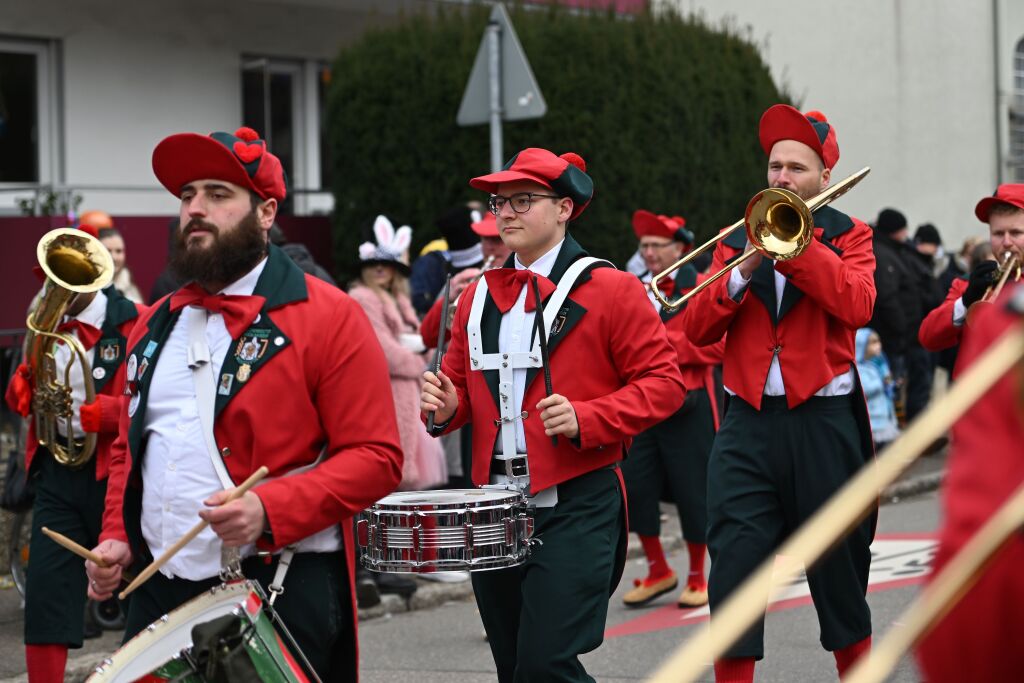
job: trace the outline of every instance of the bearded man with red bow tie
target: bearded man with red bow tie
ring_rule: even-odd
[[[584,211],[593,194],[593,183],[580,156],[529,147],[512,158],[502,171],[470,180],[471,187],[490,193],[489,209],[495,214],[501,238],[514,254],[513,267],[494,269],[464,291],[453,325],[451,341],[440,374],[426,373],[421,398],[423,413],[435,413],[434,434],[473,425],[472,481],[476,485],[506,485],[527,493],[535,522],[535,545],[524,565],[472,574],[474,589],[500,681],[592,681],[577,657],[602,643],[609,594],[620,579],[625,548],[623,487],[618,466],[632,437],[678,410],[686,393],[663,326],[636,278],[588,255],[567,232],[567,225]],[[543,331],[549,350],[547,368],[539,340]]]
[[[624,604],[633,608],[645,605],[678,586],[679,579],[666,560],[660,539],[660,497],[666,491],[677,508],[689,557],[689,572],[676,604],[683,609],[705,605],[708,600],[704,564],[706,549],[706,495],[707,463],[718,421],[713,367],[721,364],[724,340],[702,348],[690,342],[683,327],[682,307],[672,310],[664,309],[649,287],[652,278],[678,261],[693,244],[694,238],[682,217],[660,215],[638,209],[633,215],[632,224],[647,271],[639,276],[648,287],[649,299],[662,320],[675,351],[687,393],[685,404],[670,417],[637,436],[622,467],[627,492],[629,528],[639,536],[648,564],[648,576],[635,580],[635,587],[623,596]],[[662,279],[659,284],[665,297],[673,301],[692,289],[702,279],[692,265],[688,264],[676,270],[674,277]]]
[[[160,141],[153,154],[153,170],[162,184],[180,200],[180,226],[174,269],[192,282],[154,305],[128,340],[126,403],[113,452],[101,541],[96,550],[112,567],[88,564],[91,596],[103,599],[117,589],[125,568],[143,569],[202,518],[211,524],[132,595],[126,625],[126,640],[168,611],[218,584],[222,567],[233,568],[267,588],[272,581],[284,590],[274,607],[322,681],[355,680],[357,673],[352,516],[393,490],[400,480],[402,459],[385,357],[364,312],[345,293],[304,273],[266,237],[286,192],[283,166],[252,129],[242,128],[233,133],[177,134]],[[269,477],[235,501],[223,503],[229,492],[262,465],[270,469]],[[361,401],[355,409],[350,398],[357,393]],[[282,582],[278,567],[288,567]]]
[[[876,296],[873,274],[875,264],[870,226],[827,205],[814,212],[814,238],[796,258],[777,262],[757,253],[693,298],[683,314],[686,332],[696,344],[713,344],[726,335],[722,379],[730,398],[710,456],[708,479],[708,541],[711,560],[709,587],[712,626],[719,606],[776,548],[872,458],[873,448],[865,401],[854,363],[855,332],[869,321]],[[866,594],[874,516],[859,525],[807,574],[821,629],[821,645],[834,655],[840,677],[870,645],[871,623]],[[760,120],[759,139],[767,158],[767,184],[792,191],[806,201],[827,188],[839,155],[835,129],[820,112],[802,113],[787,104],[769,107]],[[763,657],[763,618],[715,666],[716,682],[739,683],[753,681],[755,662]],[[715,249],[711,273],[716,273],[750,247],[743,230],[721,240]]]
[[[125,373],[126,340],[143,309],[127,299],[111,285],[101,291],[80,294],[74,299],[57,331],[78,339],[88,355],[96,400],[86,405],[84,368],[77,362],[71,365],[72,435],[62,420],[57,420],[58,438],[80,440],[88,433],[98,434],[94,455],[82,466],[73,468],[59,464],[49,450],[36,439],[34,418],[30,420],[25,452],[25,470],[33,482],[34,492],[31,544],[32,571],[28,572],[25,597],[25,621],[26,667],[30,683],[64,680],[68,648],[82,648],[84,632],[83,623],[87,578],[80,558],[43,535],[39,529],[45,526],[85,546],[94,545],[99,537],[112,443],[117,435]],[[33,372],[25,362],[17,370],[5,394],[10,408],[23,416],[32,416]],[[71,348],[60,342],[53,349],[57,369],[65,368],[73,359]],[[96,229],[83,224],[79,228],[97,238]]]

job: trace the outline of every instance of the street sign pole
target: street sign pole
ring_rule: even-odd
[[[490,114],[490,145],[491,173],[501,170],[503,163],[503,150],[502,110],[501,101],[502,92],[501,71],[501,27],[498,22],[491,20],[487,28],[487,36],[489,56]]]

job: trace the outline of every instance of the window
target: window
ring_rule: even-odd
[[[1024,38],[1018,42],[1014,55],[1013,80],[1014,88],[1009,111],[1009,160],[1011,182],[1024,183]]]
[[[50,43],[44,42],[0,39],[0,183],[19,184],[32,184],[52,182],[56,165],[55,156],[56,106],[54,64]]]
[[[321,120],[323,109],[325,66],[319,62],[307,60],[291,60],[261,57],[249,57],[242,62],[242,112],[244,124],[253,128],[266,140],[269,150],[280,158],[288,178],[289,198],[285,203],[285,211],[303,214],[331,208],[324,205],[324,176],[322,164],[324,146]]]

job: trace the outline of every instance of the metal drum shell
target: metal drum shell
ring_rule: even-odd
[[[529,538],[532,531],[532,520],[527,513],[526,499],[518,492],[494,489],[453,489],[437,491],[403,492],[386,497],[361,513],[357,522],[357,538],[366,551],[362,559],[364,566],[373,571],[415,573],[462,570],[479,571],[515,566],[524,562],[529,553]]]

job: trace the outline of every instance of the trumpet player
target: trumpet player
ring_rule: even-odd
[[[732,591],[780,545],[786,535],[805,521],[872,457],[872,443],[864,399],[854,365],[856,330],[869,322],[875,298],[872,230],[863,222],[826,206],[813,213],[813,239],[792,259],[774,261],[758,252],[696,296],[683,314],[686,333],[695,344],[709,345],[725,337],[723,381],[730,398],[710,455],[708,478],[708,541],[711,560],[709,594],[712,617]],[[821,629],[821,645],[834,654],[840,675],[870,646],[871,622],[866,594],[874,518],[859,526],[807,576]],[[826,189],[839,156],[835,129],[820,112],[801,113],[789,105],[769,107],[760,120],[759,139],[767,158],[767,184],[791,191],[805,201]],[[763,618],[714,667],[717,682],[753,681],[755,662],[763,657]],[[712,273],[751,247],[739,230],[716,245]]]
[[[1003,184],[998,187],[993,195],[981,199],[974,209],[978,220],[989,225],[989,238],[994,260],[981,261],[973,268],[969,276],[954,280],[943,303],[926,316],[919,329],[919,342],[930,351],[938,351],[953,347],[962,341],[968,310],[979,302],[994,298],[999,280],[1014,282],[1019,277],[1021,265],[1024,260],[1024,184]],[[960,368],[959,361],[954,366],[954,377]]]
[[[142,309],[126,298],[112,285],[97,291],[79,294],[71,299],[55,331],[76,339],[85,351],[90,364],[88,377],[67,343],[59,342],[51,348],[57,365],[54,381],[63,385],[63,368],[70,362],[71,434],[63,417],[51,415],[42,418],[56,421],[58,444],[82,440],[88,433],[97,434],[94,455],[81,463],[82,456],[62,457],[59,444],[49,448],[41,444],[35,430],[36,418],[33,394],[45,379],[40,358],[31,358],[18,368],[7,390],[8,405],[19,414],[32,417],[25,452],[25,470],[34,482],[33,524],[30,542],[31,567],[26,585],[24,634],[26,667],[30,683],[47,683],[64,679],[68,649],[83,647],[83,610],[86,602],[87,576],[80,558],[42,535],[40,529],[46,526],[89,548],[95,544],[100,533],[111,446],[117,434],[125,372],[126,341]],[[96,400],[86,404],[86,383],[91,383]],[[33,311],[46,309],[46,293]],[[96,238],[95,230],[87,225],[80,229]]]

